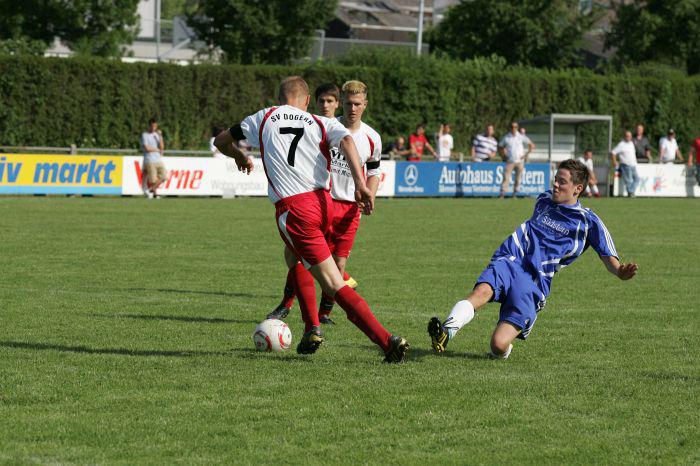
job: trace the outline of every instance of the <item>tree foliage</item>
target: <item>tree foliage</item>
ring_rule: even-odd
[[[700,28],[697,23],[700,16],[700,0],[677,0],[673,1],[661,0],[636,0],[628,4],[618,4],[616,8],[617,18],[606,38],[606,48],[616,48],[616,63],[623,65],[628,65],[646,62],[656,62],[681,68],[691,74],[700,73]]]
[[[207,43],[212,49],[218,47],[223,51],[225,61],[230,63],[251,64],[263,63],[274,64],[288,64],[291,60],[304,56],[308,51],[314,30],[322,28],[332,19],[337,1],[335,0],[208,0],[200,2],[195,12],[188,14],[188,22],[198,34],[199,38]]]
[[[594,19],[592,14],[583,15],[579,11],[579,1],[569,0],[464,0],[449,9],[444,19],[429,35],[431,49],[441,51],[454,58],[463,60],[481,56],[499,55],[509,63],[548,68],[561,68],[576,65],[579,61],[579,50],[583,34],[589,29]]]
[[[121,56],[121,46],[131,42],[135,34],[138,17],[136,13],[138,0],[109,1],[105,0],[73,0],[69,2],[61,0],[0,0],[0,11],[4,11],[0,18],[0,39],[8,40],[30,40],[43,42],[45,49],[58,37],[79,54],[84,54],[108,57]]]

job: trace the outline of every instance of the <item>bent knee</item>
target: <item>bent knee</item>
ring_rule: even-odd
[[[493,353],[498,356],[502,356],[506,354],[509,350],[513,339],[507,336],[502,335],[494,334],[491,339],[490,346]]]

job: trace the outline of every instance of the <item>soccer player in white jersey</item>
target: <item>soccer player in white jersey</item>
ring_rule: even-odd
[[[280,106],[262,109],[216,137],[215,144],[223,154],[234,158],[240,170],[249,173],[253,166],[252,161],[233,145],[234,140],[247,139],[251,145],[259,147],[268,182],[268,196],[275,205],[278,230],[283,241],[296,256],[287,264],[294,269],[294,281],[305,325],[305,332],[296,350],[302,354],[314,353],[323,341],[316,309],[314,277],[324,291],[346,311],[348,318],[384,351],[386,362],[402,362],[410,346],[406,340],[390,333],[379,323],[364,300],[344,282],[325,239],[332,217],[330,192],[330,146],[339,146],[344,153],[355,185],[355,199],[366,214],[370,214],[374,206],[374,195],[366,185],[357,150],[350,132],[336,120],[312,115],[306,112],[310,99],[308,85],[301,77],[293,76],[281,81],[278,95]]]
[[[355,186],[345,154],[338,148],[331,148],[331,165],[332,177],[331,196],[333,200],[333,220],[326,238],[331,252],[340,272],[344,273],[347,260],[351,252],[359,225],[361,212],[354,198]],[[348,81],[342,86],[341,97],[343,108],[343,116],[338,119],[350,132],[357,148],[360,158],[360,165],[366,169],[366,184],[375,196],[380,183],[381,137],[375,130],[362,121],[362,115],[367,106],[367,86],[359,81]],[[332,323],[330,316],[334,302],[333,297],[323,293],[319,310],[319,318],[321,323]]]
[[[466,298],[456,304],[443,323],[435,316],[429,321],[428,329],[433,349],[438,352],[444,352],[448,343],[462,327],[473,319],[475,311],[488,302],[495,301],[501,303],[499,319],[490,341],[491,358],[506,359],[510,355],[515,338],[527,339],[550,291],[552,279],[556,272],[572,263],[590,246],[597,252],[608,271],[622,280],[628,280],[635,276],[638,267],[635,263],[621,264],[611,236],[604,224],[590,209],[582,207],[578,199],[588,182],[588,168],[580,162],[571,159],[562,162],[559,166],[553,182],[553,189],[542,194],[538,198],[531,218],[519,226],[511,236],[504,241],[491,258],[491,262],[479,277],[473,290]]]
[[[337,85],[330,83],[325,83],[318,86],[314,92],[315,96],[316,107],[320,112],[321,115],[327,118],[335,118],[335,114],[339,106],[340,96],[340,90]],[[288,316],[296,296],[294,289],[293,278],[293,269],[289,269],[283,292],[283,296],[279,304],[271,312],[267,314],[267,319],[284,319]],[[358,283],[343,270],[343,278],[346,284],[352,288],[356,288]],[[285,261],[291,260],[295,255],[285,246]],[[327,315],[320,317],[321,323],[333,323]]]

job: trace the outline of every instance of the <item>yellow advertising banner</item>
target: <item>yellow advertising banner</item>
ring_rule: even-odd
[[[122,191],[122,157],[117,156],[65,155],[5,154],[0,154],[0,194],[69,194],[120,195]]]

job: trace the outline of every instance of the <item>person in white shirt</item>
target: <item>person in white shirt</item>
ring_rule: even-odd
[[[634,197],[639,181],[639,176],[637,172],[637,159],[631,131],[626,131],[624,137],[611,152],[612,163],[614,167],[619,169],[629,197]]]
[[[588,149],[584,151],[584,155],[576,160],[582,163],[586,166],[589,172],[589,178],[588,183],[585,189],[585,193],[588,198],[595,196],[597,199],[600,195],[597,185],[597,180],[594,169],[592,154],[592,150]]]
[[[437,154],[437,161],[442,162],[449,162],[451,157],[451,152],[454,146],[453,136],[450,134],[451,130],[450,125],[446,123],[440,125],[437,139],[438,143]]]
[[[153,118],[149,120],[149,128],[147,132],[143,132],[141,136],[141,146],[143,153],[143,171],[142,175],[143,181],[142,186],[146,197],[151,198],[157,197],[157,187],[167,179],[167,173],[162,156],[164,152],[164,145],[162,132],[158,127],[158,122]]]
[[[510,183],[511,174],[515,169],[515,178],[512,196],[515,198],[520,184],[520,178],[526,162],[531,151],[536,147],[529,139],[518,131],[519,126],[517,122],[513,121],[510,126],[510,131],[500,140],[499,147],[506,163],[503,180],[499,197],[503,198]]]
[[[675,135],[675,131],[669,128],[667,136],[661,138],[659,142],[659,163],[664,164],[673,164],[677,156],[682,163],[684,159],[680,150]]]

